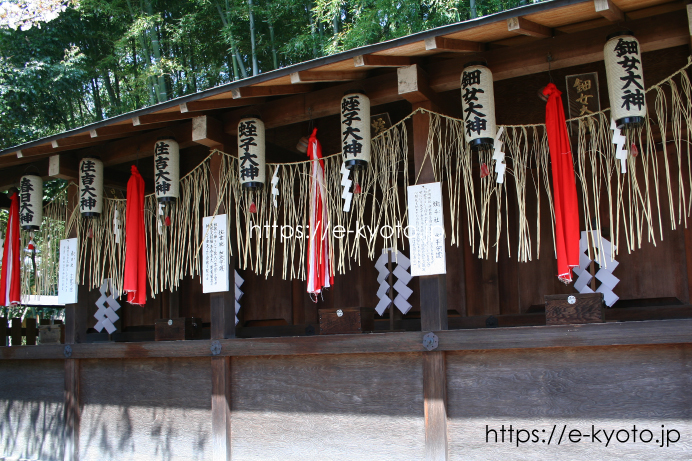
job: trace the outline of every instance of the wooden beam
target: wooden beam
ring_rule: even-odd
[[[446,461],[448,457],[446,394],[446,373],[445,352],[432,351],[423,354],[423,383],[425,430],[425,461]]]
[[[333,82],[359,80],[364,78],[368,75],[366,71],[302,71],[298,72],[290,73],[291,83],[296,84],[300,83],[329,82]]]
[[[622,10],[618,7],[610,0],[594,0],[595,11],[597,12],[607,19],[612,22],[625,21],[625,15]]]
[[[192,101],[178,105],[181,113],[201,111],[232,108],[260,104],[264,103],[266,99],[261,97],[256,98],[235,99],[231,98],[215,99],[206,100]]]
[[[231,357],[211,357],[212,383],[211,409],[212,423],[212,459],[215,461],[225,461],[231,459],[231,411],[232,399],[231,364]]]
[[[309,84],[297,84],[293,85],[256,86],[251,86],[232,89],[232,94],[234,99],[260,97],[275,96],[296,94],[303,93],[307,93],[311,91],[313,87]]]
[[[692,318],[671,320],[601,323],[578,325],[513,327],[439,331],[435,332],[439,339],[438,351],[468,351],[512,349],[555,348],[655,345],[692,343]],[[334,354],[427,352],[421,343],[425,332],[413,332],[360,334],[346,335],[218,340],[222,347],[220,356],[252,356]],[[73,344],[71,357],[81,359],[183,357],[210,357],[211,340],[196,341],[125,343]],[[0,347],[0,360],[39,359],[64,359],[64,344],[35,347]]]
[[[347,83],[319,90],[306,94],[297,95],[268,102],[258,107],[266,128],[270,128],[309,120],[336,114],[340,112],[340,102],[345,91],[352,89],[353,84]],[[390,73],[383,75],[362,80],[358,84],[359,88],[364,90],[370,99],[372,106],[388,103],[402,99],[397,90],[397,79],[396,75]],[[240,109],[224,115],[224,132],[231,134],[236,134],[238,122],[248,111]]]
[[[367,55],[361,55],[353,58],[355,67],[397,67],[412,65],[412,60],[410,57],[400,56],[373,55],[369,54]]]
[[[213,149],[215,148],[224,151],[235,143],[223,130],[223,124],[218,119],[206,115],[192,118],[192,141],[209,147]]]
[[[158,114],[150,114],[133,117],[132,122],[134,126],[146,125],[151,124],[189,119],[194,116],[191,114],[177,111],[175,112],[170,112]]]
[[[397,68],[398,94],[413,104],[429,101],[439,109],[449,115],[454,115],[454,110],[451,105],[430,88],[428,75],[419,65],[415,64],[414,65]]]
[[[139,158],[153,156],[155,142],[159,137],[174,135],[181,149],[193,146],[192,137],[192,122],[188,121],[175,125],[169,125],[169,128],[154,131],[141,134],[135,137],[130,137],[111,142],[101,147],[97,150],[85,151],[84,155],[98,155],[104,163],[105,166],[110,166],[135,161]]]
[[[540,38],[547,38],[552,37],[553,34],[552,29],[537,23],[528,20],[523,17],[515,17],[507,19],[508,31],[524,35]]]
[[[485,44],[471,41],[436,36],[438,37],[430,37],[425,39],[425,50],[432,50],[465,53],[470,53],[483,52],[485,49]]]
[[[127,124],[112,125],[90,130],[90,135],[92,138],[111,139],[127,136],[127,135],[141,131],[163,128],[169,125],[167,122],[159,122],[161,123],[145,124],[135,126],[129,123]]]
[[[543,40],[521,45],[490,50],[482,55],[493,72],[494,81],[548,71],[546,57],[550,52],[553,58],[550,64],[552,69],[557,69],[575,66],[603,60],[603,49],[604,39],[612,30],[612,24],[604,27],[568,34],[557,35],[550,40]],[[675,11],[657,16],[628,21],[627,27],[634,31],[643,52],[648,52],[688,44],[690,40],[689,26],[686,15]],[[468,58],[460,57],[432,63],[428,66],[431,88],[439,93],[460,88],[459,77]]]

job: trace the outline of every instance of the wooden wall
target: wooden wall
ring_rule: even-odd
[[[63,410],[64,368],[62,360],[45,360],[29,361],[11,360],[0,362],[0,460],[10,456],[16,459],[39,459],[45,461],[57,461],[63,459]]]
[[[647,459],[688,460],[692,444],[692,343],[664,345],[459,351],[446,353],[447,434],[450,460],[501,460],[550,459],[591,460]],[[358,354],[233,357],[231,361],[231,460],[424,460],[425,440],[423,352]],[[212,460],[211,369],[210,358],[125,359],[82,359],[80,375],[81,423],[78,454],[82,460]],[[63,460],[62,417],[63,361],[12,360],[0,362],[0,458],[51,460]],[[601,430],[650,429],[657,437],[662,427],[680,431],[680,440],[669,447],[658,447],[656,443],[614,443],[610,446],[585,440],[579,443],[527,443],[517,447],[515,443],[486,443],[486,425],[497,430],[502,426],[551,432],[553,425],[590,433],[592,424]]]
[[[80,459],[107,460],[202,460],[211,458],[211,371],[209,359],[156,359],[131,360],[113,359],[109,360],[86,360],[81,363],[80,395],[82,406],[82,413],[79,445]]]

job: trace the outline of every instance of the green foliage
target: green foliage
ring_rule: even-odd
[[[7,147],[79,126],[252,75],[253,63],[251,36],[253,32],[256,40],[255,55],[259,73],[361,46],[395,38],[471,18],[471,5],[480,16],[522,5],[527,0],[426,0],[422,2],[403,0],[253,0],[254,30],[250,31],[250,9],[247,0],[81,0],[52,20],[26,30],[0,29],[0,147]]]

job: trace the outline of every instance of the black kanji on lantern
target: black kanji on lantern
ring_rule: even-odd
[[[481,85],[481,70],[477,69],[463,72],[462,81],[462,87],[463,93],[462,98],[465,104],[464,110],[467,135],[471,136],[472,133],[481,134],[481,132],[487,129],[487,125],[486,114],[480,111],[484,106],[478,103],[479,99],[478,94],[485,92],[481,87],[472,87],[471,85]]]
[[[469,136],[474,132],[478,134],[487,129],[487,121],[477,116],[472,120],[466,120],[466,131]]]
[[[167,170],[170,159],[169,155],[170,155],[169,149],[170,145],[165,141],[156,142],[155,149],[155,165],[156,173],[155,177],[156,189],[156,193],[162,193],[164,194],[170,191],[171,187],[171,183],[170,172]]]
[[[342,107],[341,111],[342,119],[342,124],[347,126],[342,133],[342,149],[344,154],[351,154],[355,157],[362,152],[363,146],[361,142],[363,137],[356,134],[361,132],[360,128],[352,126],[354,121],[361,121],[360,114],[361,108],[360,106],[361,102],[358,95],[345,97],[342,101]]]
[[[254,139],[258,134],[256,121],[251,119],[241,122],[239,126],[239,136],[240,140],[239,144],[239,148],[243,152],[239,152],[240,156],[240,172],[242,180],[252,180],[258,177],[260,172],[258,167],[259,163],[254,160],[257,159],[257,155],[252,153],[250,150],[251,146],[258,146]]]
[[[630,90],[625,90],[623,97],[622,95],[623,102],[622,107],[629,111],[632,106],[637,106],[637,110],[641,110],[645,103],[645,99],[644,98],[645,94],[638,89],[633,92]]]
[[[96,188],[92,187],[95,181],[96,175],[95,162],[90,160],[84,160],[81,165],[80,172],[81,172],[80,179],[81,184],[80,205],[82,209],[87,209],[92,210],[96,205]]]
[[[469,85],[480,85],[481,72],[478,68],[477,70],[463,72],[462,81],[461,83],[462,89],[466,89]]]
[[[627,54],[632,54],[639,55],[638,48],[638,42],[635,40],[626,40],[620,37],[614,49],[618,58],[619,58]]]
[[[21,200],[20,211],[20,223],[29,223],[33,221],[34,214],[33,205],[30,201],[31,199],[31,194],[34,190],[33,185],[30,179],[26,177],[23,177],[20,183]]]

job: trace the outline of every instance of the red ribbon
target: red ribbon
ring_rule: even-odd
[[[2,265],[2,270],[0,276],[0,304],[8,306],[20,303],[21,299],[20,270],[20,238],[19,215],[19,192],[12,194],[4,246]]]
[[[134,164],[131,170],[132,174],[127,186],[126,221],[125,231],[126,239],[126,248],[123,290],[128,293],[128,303],[142,305],[146,303],[147,276],[146,243],[144,220],[144,181],[137,168]]]

